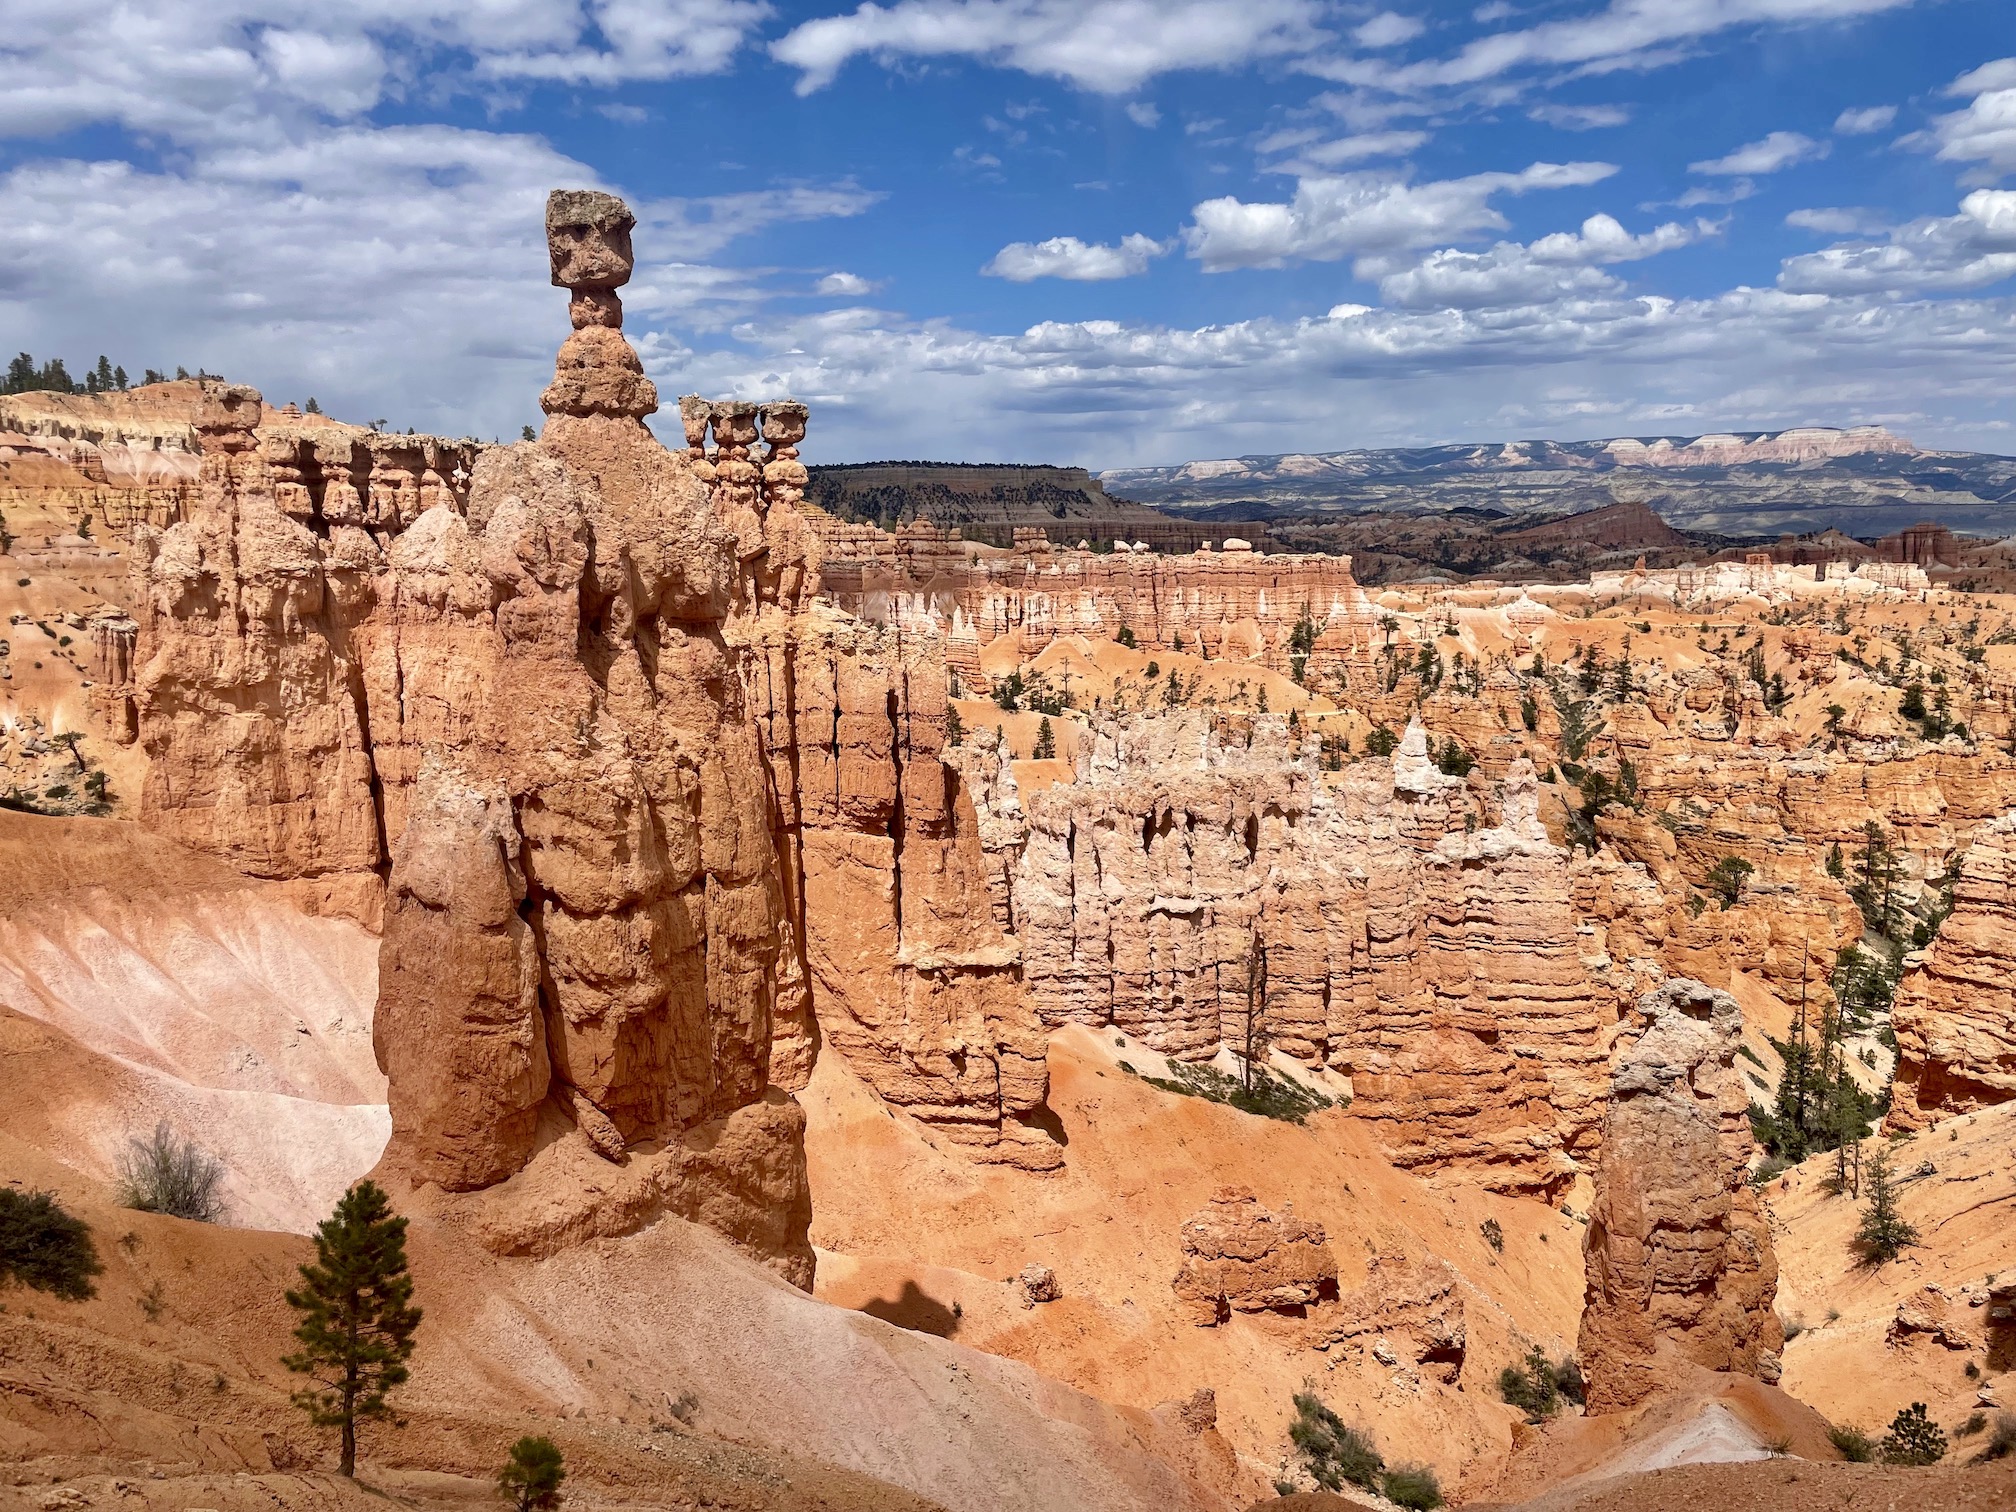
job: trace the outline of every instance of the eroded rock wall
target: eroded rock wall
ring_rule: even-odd
[[[1985,825],[1961,859],[1953,892],[1953,910],[1942,924],[1922,962],[1899,986],[1893,1017],[1898,1060],[1888,1127],[1914,1130],[1940,1118],[2016,1099],[2016,812]]]
[[[983,550],[921,521],[885,533],[815,512],[808,518],[824,543],[825,589],[840,607],[869,618],[933,624],[956,642],[970,637],[976,649],[1010,637],[1025,655],[1034,655],[1053,640],[1072,635],[1116,640],[1124,627],[1141,649],[1182,650],[1289,670],[1295,629],[1306,620],[1314,639],[1309,664],[1321,673],[1351,653],[1367,659],[1377,635],[1376,612],[1352,576],[1348,556],[1259,554],[1242,540],[1178,555],[1058,547],[1022,532],[1013,551]]]
[[[1592,1414],[1633,1408],[1660,1387],[1659,1356],[1668,1348],[1702,1367],[1775,1379],[1784,1335],[1774,1310],[1778,1269],[1767,1221],[1746,1176],[1753,1148],[1741,1075],[1734,1064],[1742,1030],[1740,1009],[1729,994],[1676,978],[1643,996],[1625,1027],[1614,1065],[1592,1211],[1584,1240],[1586,1287],[1578,1348]]]
[[[1352,1077],[1352,1115],[1366,1119],[1399,1165],[1467,1175],[1503,1190],[1555,1192],[1597,1145],[1609,1031],[1617,995],[1591,971],[1567,885],[1568,855],[1549,842],[1537,819],[1534,773],[1522,762],[1500,789],[1500,824],[1486,825],[1485,800],[1429,763],[1420,729],[1411,729],[1392,759],[1329,772],[1279,719],[1250,722],[1250,745],[1206,714],[1111,723],[1081,755],[1075,780],[1023,796],[986,749],[960,757],[997,855],[1013,855],[999,907],[1020,933],[1029,998],[1045,1024],[1111,1025],[1163,1054],[1199,1060],[1253,1040]]]
[[[765,647],[763,720],[778,788],[785,849],[802,924],[814,1032],[891,1103],[978,1157],[1041,1170],[1062,1164],[1063,1150],[1037,1122],[1047,1094],[1044,1027],[1024,994],[1019,943],[994,912],[977,811],[958,771],[945,763],[946,666],[938,639],[821,610],[800,615]],[[808,1074],[810,1052],[794,1045],[785,1058]]]
[[[343,908],[375,924],[387,847],[374,796],[367,720],[349,644],[350,627],[372,607],[371,578],[383,562],[378,542],[354,528],[324,540],[281,508],[272,470],[255,437],[261,402],[249,388],[207,387],[195,421],[203,448],[199,498],[188,519],[157,536],[143,531],[136,545],[144,587],[133,690],[137,730],[151,763],[141,801],[142,822],[178,841],[219,855],[244,873],[277,880],[305,879],[343,892]]]

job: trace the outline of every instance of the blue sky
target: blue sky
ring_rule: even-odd
[[[933,457],[1135,465],[1250,452],[1884,422],[1925,444],[2016,452],[2016,17],[2008,0],[1555,0],[1416,5],[1315,0],[897,0],[883,6],[751,0],[0,0],[0,344],[80,361],[104,351],[130,369],[201,365],[353,419],[506,437],[530,421],[565,324],[563,297],[546,286],[538,207],[548,186],[594,184],[625,194],[641,215],[628,327],[664,395],[800,396],[815,406],[808,458]]]

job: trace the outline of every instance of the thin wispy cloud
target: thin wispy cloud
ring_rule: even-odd
[[[1351,38],[1359,47],[1374,50],[1389,48],[1411,41],[1426,31],[1425,23],[1416,17],[1389,11],[1380,12],[1352,29]]]
[[[1314,0],[900,0],[890,7],[867,2],[851,13],[804,22],[770,45],[771,55],[799,72],[798,90],[802,95],[828,87],[852,60],[864,58],[887,65],[906,59],[970,59],[1061,80],[1098,92],[1126,93],[1163,74],[1185,70],[1235,68],[1259,59],[1303,53],[1330,36],[1321,23],[1328,8]]]
[[[1613,104],[1579,105],[1543,103],[1530,107],[1527,113],[1530,119],[1567,130],[1583,131],[1617,127],[1626,124],[1632,118],[1628,107]]]
[[[1887,130],[1896,119],[1897,110],[1894,105],[1844,109],[1836,118],[1833,128],[1836,133],[1844,135],[1869,135]]]
[[[1775,131],[1760,140],[1743,145],[1722,156],[1688,164],[1688,171],[1696,174],[1732,177],[1771,174],[1798,164],[1827,156],[1830,150],[1829,145],[1793,131]]]

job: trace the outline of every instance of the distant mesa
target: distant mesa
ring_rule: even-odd
[[[1634,438],[1611,439],[1603,449],[1619,467],[1722,467],[1769,463],[1796,463],[1859,455],[1919,455],[1919,449],[1905,438],[1895,436],[1882,426],[1862,426],[1843,430],[1820,427],[1797,428],[1776,433],[1703,435],[1686,442],[1663,437],[1647,442]]]
[[[2016,534],[2016,457],[1924,449],[1878,425],[1568,441],[1543,440],[1249,456],[1103,471],[1098,478],[1107,490],[1150,506],[1208,519],[1378,513],[1442,515],[1481,509],[1533,516],[1584,513],[1615,503],[1647,503],[1677,529],[1733,536],[1808,534],[1833,525],[1870,540],[1932,518],[1976,536]]]
[[[1190,551],[1225,537],[1227,526],[1182,519],[1107,493],[1100,480],[1081,467],[894,461],[812,467],[807,500],[843,520],[888,528],[921,520],[972,541],[1004,548],[1014,546],[1017,531],[1039,531],[1055,545],[1076,545],[1079,541],[1144,543],[1154,550]],[[1243,523],[1239,534],[1250,541],[1267,533],[1264,522]]]
[[[1166,467],[1110,469],[1100,474],[1101,483],[1159,501],[1159,493],[1186,485],[1217,490],[1260,483],[1311,482],[1443,472],[1499,472],[1549,469],[1610,470],[1621,468],[1718,468],[1776,463],[1799,463],[1866,455],[1915,457],[1929,454],[1879,425],[1841,429],[1810,427],[1777,432],[1717,433],[1690,438],[1631,437],[1575,442],[1535,440],[1413,448],[1356,449],[1327,453],[1291,453],[1196,461]]]

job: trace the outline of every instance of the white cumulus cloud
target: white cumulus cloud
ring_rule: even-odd
[[[1413,444],[1483,435],[1598,434],[1844,424],[1914,413],[1913,437],[1931,444],[1985,445],[2006,420],[2006,395],[2016,383],[2016,309],[2009,300],[1844,297],[1742,288],[1700,299],[1574,295],[1490,309],[1371,309],[1347,303],[1322,316],[1248,319],[1190,328],[1115,321],[1045,322],[1004,334],[854,311],[738,326],[735,343],[684,354],[660,376],[706,393],[796,394],[814,403],[811,447],[821,459],[998,453],[1021,438],[1045,457],[1107,467],[1271,451]]]
[[[1008,244],[980,272],[1021,284],[1043,278],[1058,278],[1073,281],[1103,281],[1136,276],[1146,272],[1152,259],[1168,250],[1166,245],[1142,234],[1129,234],[1118,245],[1090,244],[1071,236],[1054,237],[1041,242]]]
[[[823,276],[815,286],[819,295],[837,297],[860,297],[872,293],[878,285],[852,272],[836,271]]]
[[[1389,305],[1413,308],[1495,308],[1619,292],[1624,286],[1601,266],[1645,259],[1692,243],[1719,230],[1717,224],[1700,220],[1689,226],[1672,221],[1635,236],[1611,215],[1598,213],[1585,220],[1578,232],[1553,233],[1526,245],[1503,241],[1484,253],[1441,248],[1409,266],[1391,267],[1391,259],[1363,259],[1356,270],[1362,276],[1377,276],[1382,297]]]
[[[1343,257],[1426,247],[1485,231],[1504,230],[1508,223],[1490,201],[1495,194],[1592,185],[1617,172],[1615,165],[1580,161],[1567,164],[1536,163],[1517,173],[1495,172],[1417,184],[1392,174],[1364,173],[1299,179],[1292,201],[1249,203],[1230,196],[1198,203],[1184,235],[1190,253],[1208,271],[1283,264],[1295,260],[1332,261]]]
[[[1980,190],[1965,196],[1955,216],[1921,218],[1890,231],[1887,240],[1847,243],[1785,260],[1778,281],[1780,287],[1791,291],[1835,294],[1886,291],[1964,291],[1982,288],[2016,276],[2016,190]]]
[[[388,98],[408,92],[422,75],[436,94],[496,87],[483,81],[535,79],[602,85],[722,71],[772,10],[766,0],[488,0],[477,6],[458,0],[329,0],[309,8],[293,0],[147,0],[70,0],[67,4],[10,5],[0,46],[0,135],[51,135],[99,121],[188,141],[267,140],[288,127],[353,118]]]
[[[1913,144],[1935,146],[1937,157],[1946,161],[1983,164],[1987,173],[1998,176],[2016,172],[2016,58],[2005,58],[1985,64],[1957,78],[1946,92],[1952,96],[1973,95],[1965,109],[1936,117],[1927,133],[1914,134]]]

